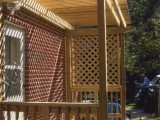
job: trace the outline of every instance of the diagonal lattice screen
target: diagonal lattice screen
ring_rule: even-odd
[[[115,85],[120,84],[120,47],[119,36],[118,34],[114,34],[112,35],[108,35],[107,38],[107,70],[108,68],[107,72],[108,70],[107,74],[108,84]]]
[[[99,83],[98,77],[99,77],[98,73],[99,69],[98,64],[99,64],[98,57],[98,43],[97,45],[98,40],[98,36],[76,36],[72,37],[72,48],[71,52],[72,62],[72,70],[71,68],[72,74],[72,85],[95,85]]]
[[[72,87],[90,85],[98,85],[99,83],[99,65],[98,44],[98,35],[83,35],[79,36],[71,36],[71,83]],[[109,34],[111,35],[107,35],[107,67],[108,71],[107,75],[108,80],[108,84],[115,85],[119,85],[120,83],[120,56],[119,39],[119,35],[117,34]]]

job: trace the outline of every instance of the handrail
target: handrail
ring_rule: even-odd
[[[76,103],[70,102],[13,102],[5,101],[1,101],[0,103],[0,107],[2,105],[15,105],[30,106],[43,106],[58,107],[56,106],[65,107],[99,107],[99,104],[97,103],[82,103],[74,102]]]
[[[0,102],[0,120],[7,119],[5,118],[13,119],[17,120],[23,116],[24,120],[26,120],[29,118],[37,119],[40,115],[42,119],[43,120],[50,120],[52,116],[58,120],[63,116],[64,120],[73,120],[88,119],[93,118],[96,120],[97,120],[97,115],[99,104],[97,103],[80,103],[62,102]]]

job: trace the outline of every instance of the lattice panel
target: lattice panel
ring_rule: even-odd
[[[112,85],[116,84],[120,84],[120,50],[119,35],[117,34],[113,34],[115,35],[108,35],[107,38],[107,70],[108,68],[107,72],[108,70],[107,74],[108,84],[112,84]]]
[[[72,64],[71,69],[72,73],[71,80],[73,80],[72,83],[72,85],[95,85],[99,84],[99,76],[98,72],[99,70],[98,63],[99,65],[98,56],[98,36],[93,36],[93,35],[91,36],[84,36],[72,37],[72,48],[71,46]]]
[[[98,45],[98,36],[96,35],[85,35],[81,36],[72,36],[71,39],[71,80],[72,86],[92,85],[98,85],[99,83],[99,68],[98,64],[99,64]],[[107,64],[108,74],[107,72],[108,78],[108,83],[114,85],[120,84],[120,56],[119,39],[119,35],[117,34],[107,35]]]

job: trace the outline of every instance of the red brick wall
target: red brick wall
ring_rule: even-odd
[[[21,10],[17,11],[16,11],[14,16],[9,15],[9,13],[4,7],[3,10],[4,20],[20,26],[25,28],[26,32],[25,47],[25,101],[65,101],[65,47],[65,31],[57,27],[43,19],[32,13],[26,10],[21,8]]]

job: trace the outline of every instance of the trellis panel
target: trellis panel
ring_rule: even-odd
[[[119,35],[117,34],[111,34],[113,35],[108,35],[107,38],[107,70],[108,68],[107,72],[107,76],[108,84],[115,85],[120,85],[120,52]]]
[[[98,41],[98,36],[97,34],[95,35],[73,35],[70,37],[71,43],[71,86],[72,88],[88,86],[89,87],[93,86],[98,87],[99,83],[99,68]],[[119,34],[109,34],[111,35],[107,35],[107,70],[108,68],[107,76],[108,84],[113,85],[120,85],[120,53]]]
[[[71,39],[72,46],[71,47],[71,81],[72,87],[88,85],[98,85],[99,83],[99,70],[98,63],[99,65],[98,56],[98,36],[96,35],[86,36],[86,35],[84,36],[72,36]]]
[[[98,39],[98,35],[96,31],[94,29],[93,33],[92,31],[82,32],[81,30],[79,35],[78,33],[80,32],[73,32],[68,38],[70,41],[70,58],[71,62],[70,67],[70,80],[72,96],[72,101],[75,102],[80,102],[84,103],[88,102],[92,102],[96,103],[99,102],[99,56]],[[122,115],[123,114],[118,111],[122,111],[123,110],[119,107],[120,103],[123,107],[122,98],[123,94],[122,91],[122,87],[120,79],[121,78],[120,73],[120,57],[121,53],[120,48],[120,42],[119,35],[120,34],[116,33],[114,34],[108,34],[106,39],[107,47],[106,51],[107,55],[107,85],[108,93],[106,90],[108,97],[108,110],[107,110],[109,119],[110,118],[114,118],[122,120]]]

